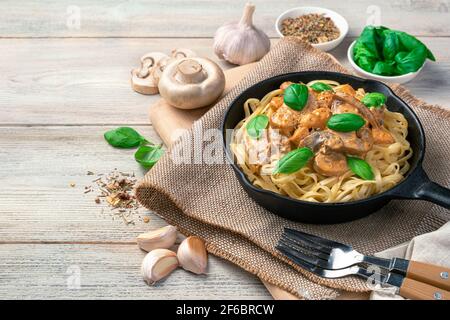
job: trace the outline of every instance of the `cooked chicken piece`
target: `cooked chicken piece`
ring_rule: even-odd
[[[373,140],[375,144],[383,144],[381,145],[387,144],[391,144],[395,142],[395,140],[391,133],[384,129],[385,128],[379,127],[381,128],[372,128],[372,132]]]
[[[285,81],[287,82],[283,82],[280,86],[280,89],[284,90],[292,84],[294,83],[290,81]]]
[[[373,114],[367,107],[354,97],[344,93],[338,92],[335,94],[335,98],[351,105],[357,108],[358,109],[358,113],[364,118],[371,124],[373,128],[375,128],[379,127],[379,124]]]
[[[330,108],[334,97],[334,93],[331,91],[324,91],[317,94],[316,93],[316,98],[318,106],[318,108]]]
[[[373,146],[373,140],[371,131],[368,127],[364,127],[355,132],[336,132],[342,141],[343,147],[342,151],[348,154],[361,156],[366,154]]]
[[[308,128],[300,126],[300,127],[297,128],[293,134],[288,140],[296,146],[299,146],[300,142],[301,141],[307,136],[309,135],[309,131]]]
[[[270,108],[274,111],[279,110],[277,109],[283,105],[283,97],[273,97],[269,103]]]
[[[245,147],[248,157],[249,168],[254,172],[258,172],[261,166],[261,165],[272,162],[272,158],[279,159],[282,154],[288,153],[291,149],[291,145],[288,138],[280,133],[280,132],[269,127],[269,129],[264,131],[259,139],[255,139],[246,134],[244,140]]]
[[[356,92],[353,88],[353,87],[348,84],[344,84],[337,86],[333,88],[335,92],[338,92],[346,94],[353,96],[354,96]]]
[[[327,153],[319,152],[315,157],[313,166],[316,171],[321,174],[325,176],[339,176],[343,174],[348,171],[348,168],[346,158],[343,154],[335,152],[331,152]]]
[[[282,132],[281,133],[287,136],[291,136],[291,135],[299,124],[301,119],[301,113],[288,107],[287,105],[283,104],[270,118],[270,123],[271,127],[278,129]]]
[[[314,94],[314,92],[312,89],[308,89],[308,98],[306,106],[301,110],[302,114],[306,114],[311,112],[317,109],[318,107],[318,105],[316,97]]]
[[[331,105],[331,111],[333,114],[352,113],[356,114],[360,114],[358,108],[350,104],[337,99],[335,101],[334,99]]]
[[[249,136],[250,135],[245,135],[244,140],[245,147],[248,158],[248,162],[250,169],[254,172],[258,172],[260,165],[264,164],[269,162],[270,156],[270,142],[269,142],[267,130],[264,130],[262,134],[259,139],[255,139]]]
[[[324,129],[328,120],[331,116],[331,110],[327,108],[319,108],[305,115],[301,118],[300,125],[307,128]]]

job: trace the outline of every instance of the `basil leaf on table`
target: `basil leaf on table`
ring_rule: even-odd
[[[356,114],[350,113],[343,113],[341,114],[335,114],[331,116],[327,123],[327,127],[335,131],[342,132],[347,132],[356,131],[361,128],[365,124],[365,120],[360,116]]]
[[[161,157],[164,153],[164,150],[163,150],[161,145],[157,146],[153,145],[144,145],[139,147],[134,156],[136,161],[146,168],[151,168]]]
[[[120,127],[106,132],[105,131],[104,136],[105,140],[111,145],[118,148],[132,148],[148,142],[145,138],[140,135],[137,131],[132,128],[128,127]]]
[[[285,155],[278,161],[275,169],[273,173],[274,174],[282,173],[286,174],[293,173],[299,170],[304,167],[307,163],[315,154],[310,149],[306,147],[302,147],[294,150],[290,152]]]
[[[259,139],[262,135],[263,131],[267,126],[269,122],[269,119],[267,115],[262,114],[256,116],[252,118],[246,126],[246,129],[249,136],[255,139]]]
[[[310,87],[314,90],[318,92],[328,91],[332,91],[334,89],[331,86],[322,82],[317,82],[313,84]]]
[[[289,107],[294,110],[300,111],[304,108],[307,102],[309,93],[308,94],[308,89],[306,85],[302,84],[292,84],[284,90],[284,103]]]
[[[371,93],[367,93],[361,100],[362,103],[368,107],[375,107],[377,108],[383,106],[386,102],[386,97],[384,94],[377,92],[373,92]]]
[[[370,165],[365,161],[361,159],[354,157],[347,156],[347,164],[351,171],[361,178],[365,180],[374,180],[374,174]]]

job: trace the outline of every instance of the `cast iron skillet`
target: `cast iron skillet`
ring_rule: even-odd
[[[238,179],[244,189],[256,202],[277,215],[300,222],[323,224],[336,223],[354,220],[370,214],[376,211],[393,199],[419,199],[433,202],[450,210],[450,190],[431,181],[423,170],[422,165],[425,149],[425,138],[423,128],[417,116],[407,104],[403,101],[386,85],[378,81],[368,80],[353,76],[334,72],[312,71],[283,74],[267,79],[249,88],[239,95],[231,104],[225,114],[222,125],[223,143],[228,160],[231,164]],[[408,139],[413,150],[413,155],[410,160],[411,168],[404,180],[396,186],[385,192],[366,199],[344,203],[316,203],[297,200],[265,190],[253,186],[235,162],[227,140],[227,130],[232,129],[244,118],[243,104],[248,98],[255,97],[260,99],[268,92],[278,88],[282,82],[289,81],[306,83],[318,79],[327,79],[349,84],[355,88],[363,88],[369,92],[381,92],[387,96],[387,105],[390,111],[401,112],[406,118],[408,122]]]

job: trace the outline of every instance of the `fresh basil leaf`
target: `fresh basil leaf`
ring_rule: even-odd
[[[262,114],[254,117],[250,120],[246,126],[246,129],[249,136],[255,139],[259,139],[262,135],[263,131],[267,126],[269,122],[269,119],[267,115]]]
[[[385,60],[393,60],[400,47],[400,43],[397,34],[391,30],[385,30],[383,34],[385,35],[385,37],[383,45],[383,55]]]
[[[375,58],[379,59],[380,57],[380,53],[377,45],[380,41],[379,38],[380,38],[378,33],[377,32],[377,28],[373,26],[366,26],[362,32],[360,36],[357,41],[361,43],[373,54]]]
[[[290,152],[285,155],[278,161],[275,169],[273,173],[275,174],[282,173],[286,174],[293,173],[299,170],[306,165],[309,160],[315,155],[310,149],[306,147],[302,147],[294,150]]]
[[[430,50],[426,47],[424,43],[419,40],[415,37],[404,32],[399,31],[395,31],[397,34],[397,36],[401,45],[403,49],[400,51],[405,51],[409,52],[419,47],[425,47],[426,57],[431,60],[434,61],[436,60],[434,56]]]
[[[121,127],[105,132],[104,135],[105,140],[111,145],[118,148],[131,148],[136,147],[142,144],[147,143],[147,140],[143,137],[135,130],[129,127]]]
[[[377,61],[372,71],[372,73],[385,76],[391,76],[395,74],[396,72],[395,61],[391,61],[387,62],[383,61]]]
[[[370,165],[365,161],[361,159],[354,157],[347,156],[347,164],[351,171],[361,178],[365,180],[374,180],[374,174]]]
[[[353,48],[353,56],[355,61],[361,58],[362,57],[366,57],[376,59],[376,54],[369,50],[363,43],[358,41]]]
[[[322,82],[316,82],[310,86],[312,89],[318,92],[328,91],[332,91],[334,89],[331,86]]]
[[[361,128],[365,124],[365,120],[359,115],[351,113],[344,113],[340,114],[335,114],[331,116],[327,123],[327,127],[332,130],[340,132],[348,132],[355,131]]]
[[[300,111],[304,108],[307,102],[309,93],[308,94],[308,89],[306,85],[302,84],[296,84],[294,83],[285,89],[284,94],[284,103],[289,107],[294,110]]]
[[[146,168],[151,168],[161,157],[164,153],[164,151],[160,145],[159,146],[151,145],[145,145],[139,147],[134,156],[136,161]]]
[[[426,59],[427,55],[426,47],[422,46],[419,46],[408,53],[403,51],[398,53],[395,57],[397,72],[399,74],[404,74],[412,72],[415,72],[422,67]]]
[[[386,102],[386,97],[384,94],[377,92],[373,92],[371,93],[366,93],[364,97],[361,100],[362,103],[368,107],[375,107],[377,108],[383,106]]]

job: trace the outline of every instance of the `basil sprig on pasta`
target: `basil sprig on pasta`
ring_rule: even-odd
[[[386,100],[386,96],[384,94],[377,92],[373,92],[371,93],[367,93],[361,100],[362,103],[368,107],[373,107],[377,108],[381,107],[385,104]]]
[[[267,126],[269,122],[269,119],[267,115],[262,114],[254,117],[250,120],[246,126],[246,129],[249,136],[255,139],[259,139],[261,136],[264,130]]]
[[[316,82],[310,86],[312,89],[318,92],[328,91],[332,91],[334,89],[331,86],[322,82]]]
[[[275,174],[282,173],[286,174],[293,173],[299,170],[304,167],[307,163],[314,155],[311,149],[306,147],[302,147],[294,150],[290,152],[285,155],[278,161],[275,169],[273,173]]]
[[[309,95],[307,86],[303,84],[296,84],[294,83],[287,87],[284,92],[284,104],[285,104],[292,109],[297,111],[301,111],[305,106],[307,104],[308,96]]]
[[[365,161],[361,159],[354,157],[347,156],[347,164],[351,171],[361,178],[365,180],[374,180],[374,174],[370,165]]]
[[[344,113],[340,114],[335,114],[331,116],[327,123],[327,127],[335,131],[342,132],[348,132],[355,131],[361,128],[365,124],[365,120],[359,115],[351,113]]]

